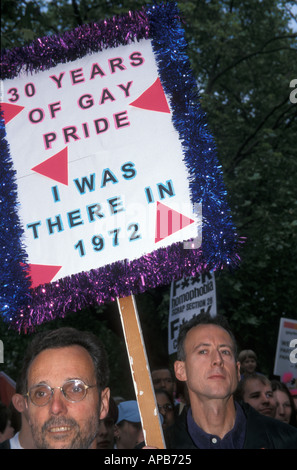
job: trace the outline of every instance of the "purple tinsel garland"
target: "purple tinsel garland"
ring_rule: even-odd
[[[184,152],[184,160],[190,175],[191,198],[193,203],[203,203],[203,242],[199,249],[185,250],[182,243],[174,244],[132,261],[123,260],[88,272],[79,273],[33,289],[28,289],[28,281],[19,263],[26,263],[26,257],[20,244],[21,226],[13,231],[18,245],[14,251],[11,247],[3,256],[10,261],[10,268],[17,264],[19,272],[14,272],[15,278],[8,281],[7,271],[2,272],[5,302],[1,308],[2,317],[19,330],[29,330],[46,321],[65,316],[67,312],[80,310],[88,306],[102,304],[132,294],[137,294],[184,276],[192,276],[206,269],[221,269],[225,266],[236,267],[238,263],[238,240],[227,203],[221,168],[217,160],[215,144],[208,130],[204,114],[201,110],[195,82],[185,51],[186,44],[183,30],[180,25],[178,8],[172,3],[164,3],[100,22],[79,27],[60,36],[51,36],[38,39],[28,46],[2,52],[2,79],[16,77],[21,70],[32,73],[47,69],[63,62],[75,60],[89,53],[144,39],[151,39],[159,70],[160,77],[173,111],[173,123],[180,136]],[[15,184],[11,175],[11,182],[2,182],[1,189],[4,193]],[[4,217],[1,223],[1,237],[10,222]],[[5,150],[4,154],[6,161],[10,151]]]

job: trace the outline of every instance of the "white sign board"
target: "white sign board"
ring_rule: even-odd
[[[281,377],[285,373],[291,372],[294,378],[297,378],[297,320],[289,319],[285,318],[281,318],[280,323],[275,361],[274,370],[274,375],[277,375]]]
[[[181,324],[191,319],[192,317],[201,313],[208,313],[212,316],[215,316],[217,312],[216,301],[216,295],[215,276],[213,272],[209,272],[193,277],[185,278],[171,283],[168,332],[168,351],[170,355],[176,352],[177,340]]]
[[[158,76],[157,64],[150,41],[142,40],[136,45],[132,44],[102,51],[30,76],[25,73],[4,82],[4,96],[10,107],[17,104],[21,111],[7,125],[7,133],[17,175],[18,193],[22,203],[19,208],[25,231],[25,240],[30,265],[57,268],[52,280],[113,263],[119,259],[133,260],[162,247],[197,237],[197,226],[200,222],[193,210],[189,189],[189,174],[184,164],[181,142],[172,122],[171,110]],[[186,224],[169,230],[166,216],[163,228],[156,229],[156,201],[185,216]],[[35,286],[43,281],[36,275]]]

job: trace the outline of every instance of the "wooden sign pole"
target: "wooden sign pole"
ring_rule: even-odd
[[[117,299],[119,309],[124,333],[134,387],[135,392],[139,408],[142,424],[145,442],[147,446],[151,446],[160,449],[166,449],[165,445],[162,428],[152,382],[140,325],[135,299],[133,295],[126,297]]]

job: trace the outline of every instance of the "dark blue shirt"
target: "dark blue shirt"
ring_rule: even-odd
[[[202,449],[242,449],[244,444],[245,439],[246,425],[246,418],[244,412],[239,404],[235,403],[236,411],[236,416],[234,426],[222,439],[215,435],[209,434],[203,431],[194,421],[192,414],[191,407],[188,411],[187,415],[187,419],[188,431],[196,447]]]

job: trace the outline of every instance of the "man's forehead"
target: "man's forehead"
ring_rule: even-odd
[[[94,373],[94,365],[91,357],[86,349],[78,345],[46,349],[42,351],[35,357],[30,365],[28,372],[28,380],[36,382],[42,380],[46,377],[54,378],[55,377],[64,378],[64,380],[69,380],[69,378],[79,378],[85,380],[87,376]]]
[[[228,345],[233,348],[234,347],[234,343],[230,335],[227,330],[222,327],[218,325],[210,324],[202,324],[194,327],[188,332],[185,339],[185,343],[192,344],[193,342],[195,343],[198,341],[204,344],[211,344],[214,342],[218,342],[225,346]]]
[[[272,390],[271,384],[267,382],[262,382],[260,379],[254,378],[250,379],[249,378],[246,382],[245,388],[249,390],[257,391],[268,390]]]

